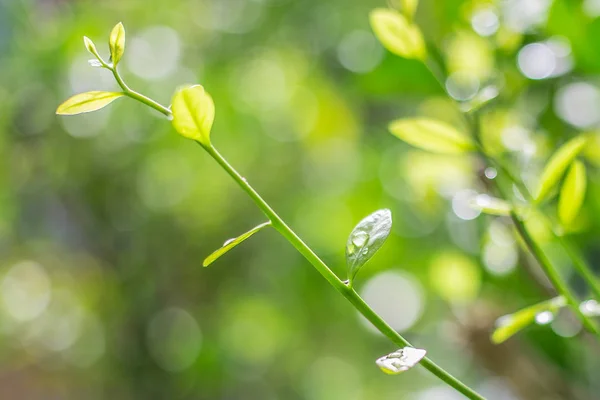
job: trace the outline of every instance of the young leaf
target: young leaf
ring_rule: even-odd
[[[224,254],[242,242],[250,237],[263,228],[272,224],[268,221],[253,228],[247,232],[241,235],[236,238],[231,239],[225,242],[223,246],[208,256],[203,262],[203,266],[207,267]]]
[[[177,132],[183,136],[197,141],[206,146],[210,146],[210,131],[214,120],[215,110],[214,104],[212,98],[204,89],[202,85],[197,85],[178,90],[173,96],[171,109],[173,113],[173,125]]]
[[[545,312],[550,312],[552,315],[567,304],[563,296],[559,296],[550,300],[536,304],[516,312],[512,314],[506,315],[498,319],[496,323],[497,327],[492,334],[491,339],[494,344],[499,344],[505,341],[526,327],[535,322],[537,316]]]
[[[89,53],[93,55],[96,59],[100,61],[102,59],[97,50],[92,40],[85,36],[83,37],[84,43],[84,44]]]
[[[348,272],[348,279],[351,284],[360,268],[379,250],[389,235],[391,230],[392,222],[391,212],[387,209],[382,209],[375,212],[360,221],[349,235],[346,246],[346,257]]]
[[[73,115],[95,111],[102,108],[125,94],[118,92],[90,91],[73,96],[61,104],[56,110],[56,114],[63,115]]]
[[[426,356],[426,350],[409,347],[405,347],[403,348],[391,353],[376,360],[377,365],[384,373],[392,375],[397,375],[410,369],[420,362]]]
[[[112,62],[115,67],[120,60],[124,52],[125,46],[125,30],[123,25],[120,21],[112,30],[109,39],[109,46],[111,57]]]
[[[412,20],[416,11],[418,6],[419,0],[400,0],[402,13],[410,20]]]
[[[393,10],[377,8],[370,13],[370,24],[375,34],[384,47],[391,52],[404,58],[424,60],[426,57],[426,47],[421,32],[417,26],[413,24],[403,15]]]
[[[471,206],[477,209],[479,209],[483,212],[490,215],[506,216],[510,215],[511,209],[512,209],[509,203],[503,200],[498,198],[492,197],[486,194],[480,194],[473,198],[471,202]]]
[[[550,159],[543,170],[539,183],[535,198],[536,202],[540,203],[555,186],[571,163],[581,151],[587,142],[587,136],[579,136],[573,139],[572,139],[559,148]]]
[[[388,126],[391,133],[406,142],[416,147],[433,152],[451,154],[458,154],[467,152],[476,148],[469,137],[448,124],[433,120],[422,118],[408,118],[394,121]]]
[[[564,226],[570,225],[579,212],[584,200],[586,189],[586,171],[585,166],[581,161],[575,160],[572,164],[561,187],[558,206],[558,214],[560,222]]]

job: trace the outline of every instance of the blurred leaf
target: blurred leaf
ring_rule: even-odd
[[[212,263],[230,250],[238,245],[265,227],[270,226],[272,222],[268,221],[253,228],[247,232],[235,238],[227,240],[222,247],[217,250],[204,259],[203,266],[206,267]]]
[[[558,182],[566,170],[585,145],[588,139],[587,136],[581,135],[572,139],[559,148],[550,159],[543,170],[539,183],[538,189],[535,196],[536,202],[540,203],[548,194],[551,190]]]
[[[558,206],[558,214],[560,222],[564,226],[570,225],[579,212],[584,200],[586,189],[586,171],[585,166],[580,160],[575,160],[572,164],[568,172],[561,188]]]
[[[547,311],[553,314],[566,305],[566,301],[561,295],[550,300],[539,303],[516,312],[499,318],[496,323],[497,327],[492,334],[491,339],[494,344],[499,344],[505,341],[523,329],[535,322],[536,316],[541,313]]]
[[[173,97],[171,107],[173,114],[173,125],[177,132],[183,136],[197,141],[206,146],[210,146],[210,131],[214,120],[215,110],[214,103],[210,95],[204,89],[202,85],[196,85],[178,90]]]
[[[421,32],[417,26],[410,23],[406,17],[395,11],[388,9],[379,8],[374,10],[370,14],[370,22],[373,30],[376,36],[386,49],[395,54],[405,58],[424,60],[426,57],[426,47]]]
[[[480,266],[469,256],[455,250],[450,250],[436,249],[429,266],[429,277],[431,286],[440,297],[449,302],[455,304],[466,304],[477,299],[482,283],[482,275]]]
[[[461,108],[463,112],[470,112],[472,113],[482,108],[487,105],[499,95],[499,91],[497,87],[493,85],[489,85],[480,90],[475,96],[474,98],[467,102],[462,104]]]
[[[78,94],[68,99],[57,108],[56,113],[60,115],[75,115],[77,114],[95,111],[104,107],[116,99],[125,95],[123,94],[125,93],[117,92],[91,91],[84,93]]]
[[[420,0],[400,0],[402,13],[410,20],[412,20],[415,14],[418,7],[419,1]]]
[[[101,60],[102,59],[97,50],[92,40],[85,36],[83,38],[85,47],[88,51],[89,52],[99,60]]]
[[[475,147],[470,138],[450,125],[438,121],[422,118],[411,118],[393,121],[389,126],[391,133],[406,142],[416,147],[433,152],[451,154],[460,154],[474,149]]]
[[[472,199],[471,206],[482,211],[483,212],[492,215],[505,216],[509,216],[512,208],[510,204],[504,200],[498,198],[492,197],[486,194],[481,194]]]
[[[112,61],[114,66],[116,66],[124,53],[125,45],[125,30],[123,25],[120,21],[112,30],[109,39],[109,47]]]
[[[405,347],[380,358],[375,361],[377,365],[384,373],[392,375],[397,375],[410,369],[420,362],[426,355],[426,350],[409,347]]]
[[[346,245],[346,257],[348,272],[348,278],[351,284],[360,268],[379,250],[389,235],[391,230],[392,222],[391,211],[387,209],[375,211],[357,224],[349,236]]]

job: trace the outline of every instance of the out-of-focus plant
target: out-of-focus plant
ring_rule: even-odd
[[[472,199],[472,205],[486,214],[509,217],[521,241],[537,261],[560,296],[500,318],[492,338],[493,342],[500,343],[527,326],[535,322],[542,324],[550,322],[558,310],[567,304],[578,317],[586,329],[600,338],[600,330],[592,317],[597,316],[595,306],[600,298],[600,282],[579,252],[568,240],[566,235],[579,212],[584,200],[586,188],[586,167],[579,157],[589,140],[587,134],[582,134],[566,142],[551,156],[538,180],[536,191],[530,191],[512,165],[503,158],[500,151],[489,143],[482,133],[482,119],[499,94],[498,88],[492,83],[473,95],[470,99],[455,103],[465,129],[459,129],[443,121],[425,118],[404,118],[390,123],[389,130],[394,136],[415,147],[431,152],[477,158],[495,171],[485,180],[492,193],[479,194]],[[400,9],[377,9],[371,12],[371,24],[374,32],[386,49],[401,57],[423,61],[447,93],[446,66],[430,55],[423,43],[423,39],[418,27],[410,21],[415,9],[402,3]],[[562,246],[578,273],[583,277],[594,297],[582,303],[560,273],[559,269],[532,231],[533,223],[539,223]],[[555,219],[542,213],[542,206],[550,201],[558,192],[559,198]],[[450,100],[455,99],[448,93]]]
[[[176,131],[183,136],[197,142],[231,177],[254,202],[266,216],[268,221],[227,242],[219,249],[205,259],[204,266],[208,265],[230,250],[262,229],[271,226],[301,253],[330,284],[340,293],[369,321],[384,335],[401,348],[377,360],[377,364],[385,373],[398,374],[420,364],[440,379],[470,399],[484,398],[425,356],[426,350],[413,348],[409,342],[385,322],[354,290],[353,283],[359,271],[381,247],[390,233],[392,224],[391,212],[385,209],[374,212],[359,222],[349,235],[346,246],[347,280],[343,281],[312,251],[256,191],[240,173],[235,170],[213,145],[211,139],[211,130],[215,115],[215,104],[203,86],[198,85],[182,88],[176,91],[172,99],[172,105],[168,108],[128,87],[119,73],[117,66],[125,51],[125,30],[120,22],[111,32],[109,41],[110,57],[107,62],[101,57],[92,41],[84,36],[85,47],[95,57],[89,62],[91,66],[107,69],[112,73],[121,88],[122,92],[110,92],[94,91],[75,95],[58,107],[57,114],[72,115],[99,110],[120,97],[130,97],[158,111],[171,120]],[[408,18],[386,10],[378,11],[374,21],[380,35],[388,39],[387,44],[401,55],[426,61],[426,50],[420,30],[411,21],[417,1],[404,1]],[[468,150],[476,146],[461,134],[441,124],[428,121],[415,121],[419,126],[400,128],[400,135],[406,135],[406,141],[415,137],[414,130],[425,129],[431,133],[430,146],[432,150],[454,149],[459,151]]]

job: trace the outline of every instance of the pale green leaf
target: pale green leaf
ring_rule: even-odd
[[[473,150],[475,147],[471,139],[465,134],[448,124],[433,120],[422,118],[411,118],[393,121],[389,126],[391,133],[406,142],[416,147],[433,152],[449,154],[458,154],[467,152]]]
[[[381,247],[389,235],[391,230],[392,222],[391,212],[387,209],[382,209],[375,212],[360,221],[349,235],[346,246],[346,257],[348,272],[348,278],[351,283],[359,270]]]
[[[396,375],[406,371],[412,368],[420,362],[425,356],[427,352],[423,349],[419,349],[411,347],[405,347],[403,348],[391,353],[376,360],[377,366],[385,373],[391,375]]]
[[[412,20],[416,12],[419,2],[419,0],[400,0],[402,13],[409,19]]]
[[[572,139],[559,148],[550,159],[543,170],[538,186],[535,198],[538,203],[544,200],[545,198],[556,185],[572,162],[582,150],[588,140],[586,136],[579,136],[573,139]]]
[[[370,13],[370,20],[371,26],[376,36],[386,49],[395,54],[405,58],[414,59],[425,60],[426,56],[426,47],[420,29],[409,21],[405,16],[393,10],[377,8]]]
[[[178,90],[173,97],[172,101],[173,125],[177,132],[183,136],[197,141],[206,146],[210,146],[210,131],[214,120],[215,110],[214,104],[212,98],[204,89],[201,85],[197,85]]]
[[[233,248],[259,231],[263,228],[272,224],[268,221],[253,228],[247,232],[235,238],[229,240],[225,242],[223,246],[208,256],[203,262],[203,266],[206,267],[213,263],[216,260]]]
[[[83,37],[84,43],[84,44],[89,53],[93,55],[98,60],[102,60],[92,40],[85,36]]]
[[[111,57],[112,63],[116,66],[124,53],[125,45],[125,30],[123,25],[120,21],[112,30],[109,39],[109,46]]]
[[[73,96],[64,102],[57,108],[56,113],[60,115],[73,115],[95,111],[104,107],[120,97],[124,96],[124,93],[118,92],[90,91]]]
[[[471,201],[471,206],[482,211],[482,212],[490,215],[505,216],[509,216],[511,212],[512,208],[510,204],[504,200],[498,198],[492,197],[486,194],[481,194],[474,197]]]
[[[536,316],[544,312],[548,312],[555,314],[558,310],[566,305],[566,301],[561,295],[550,300],[540,303],[531,306],[516,312],[512,314],[506,315],[498,319],[496,323],[497,327],[492,334],[491,339],[493,343],[500,344],[536,321]]]
[[[558,214],[560,222],[564,226],[570,225],[579,212],[584,200],[586,189],[586,171],[585,166],[580,160],[575,160],[572,164],[561,187],[558,206]]]

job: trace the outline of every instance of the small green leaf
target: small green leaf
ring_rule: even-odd
[[[265,227],[271,225],[270,220],[253,228],[247,232],[235,238],[227,240],[222,247],[217,250],[208,256],[203,262],[203,266],[207,267],[224,254]]]
[[[481,194],[474,197],[471,202],[471,206],[482,211],[482,212],[490,215],[505,216],[510,215],[511,211],[511,205],[507,202],[503,200],[498,198],[492,197],[486,194]]]
[[[90,91],[73,96],[61,104],[56,110],[56,114],[63,115],[73,115],[95,111],[104,107],[120,97],[124,96],[124,93],[119,92]]]
[[[92,40],[85,36],[83,37],[84,43],[84,44],[89,53],[91,53],[97,60],[101,61],[102,59],[97,50]]]
[[[472,141],[469,137],[450,125],[438,121],[422,118],[410,118],[393,121],[388,127],[391,133],[406,142],[416,147],[436,153],[455,154],[461,154],[473,150],[475,147]]]
[[[123,25],[120,21],[112,30],[109,39],[109,46],[111,57],[112,62],[114,66],[116,66],[124,53],[125,45],[125,30]]]
[[[586,189],[586,171],[585,166],[580,160],[575,160],[572,164],[561,187],[558,206],[558,214],[560,222],[564,226],[570,225],[579,212],[584,200]]]
[[[214,120],[215,110],[214,104],[212,98],[204,89],[202,85],[197,85],[178,90],[173,97],[171,109],[173,113],[173,125],[177,132],[183,136],[197,141],[206,146],[210,146],[210,131]]]
[[[496,323],[497,327],[492,334],[491,339],[494,344],[499,344],[505,341],[523,329],[535,322],[538,315],[544,312],[549,312],[553,315],[561,308],[566,305],[566,301],[561,295],[550,300],[539,303],[516,312],[499,318]]]
[[[391,230],[392,222],[391,212],[387,209],[383,209],[375,212],[360,221],[349,235],[346,246],[346,257],[349,283],[351,284],[360,268],[379,250],[389,235]]]
[[[397,375],[410,369],[419,363],[426,355],[426,350],[409,347],[405,347],[403,348],[391,353],[376,360],[377,365],[384,373],[392,375]]]
[[[402,13],[410,20],[412,20],[416,12],[419,2],[419,0],[400,0]]]
[[[535,198],[538,203],[544,200],[545,198],[558,182],[564,173],[586,144],[588,140],[586,136],[579,136],[573,139],[572,139],[559,148],[550,159],[543,170],[538,186]]]
[[[370,13],[370,24],[376,36],[386,49],[395,54],[405,58],[412,59],[426,60],[426,49],[422,34],[418,27],[410,22],[405,16],[393,10],[377,8]]]

